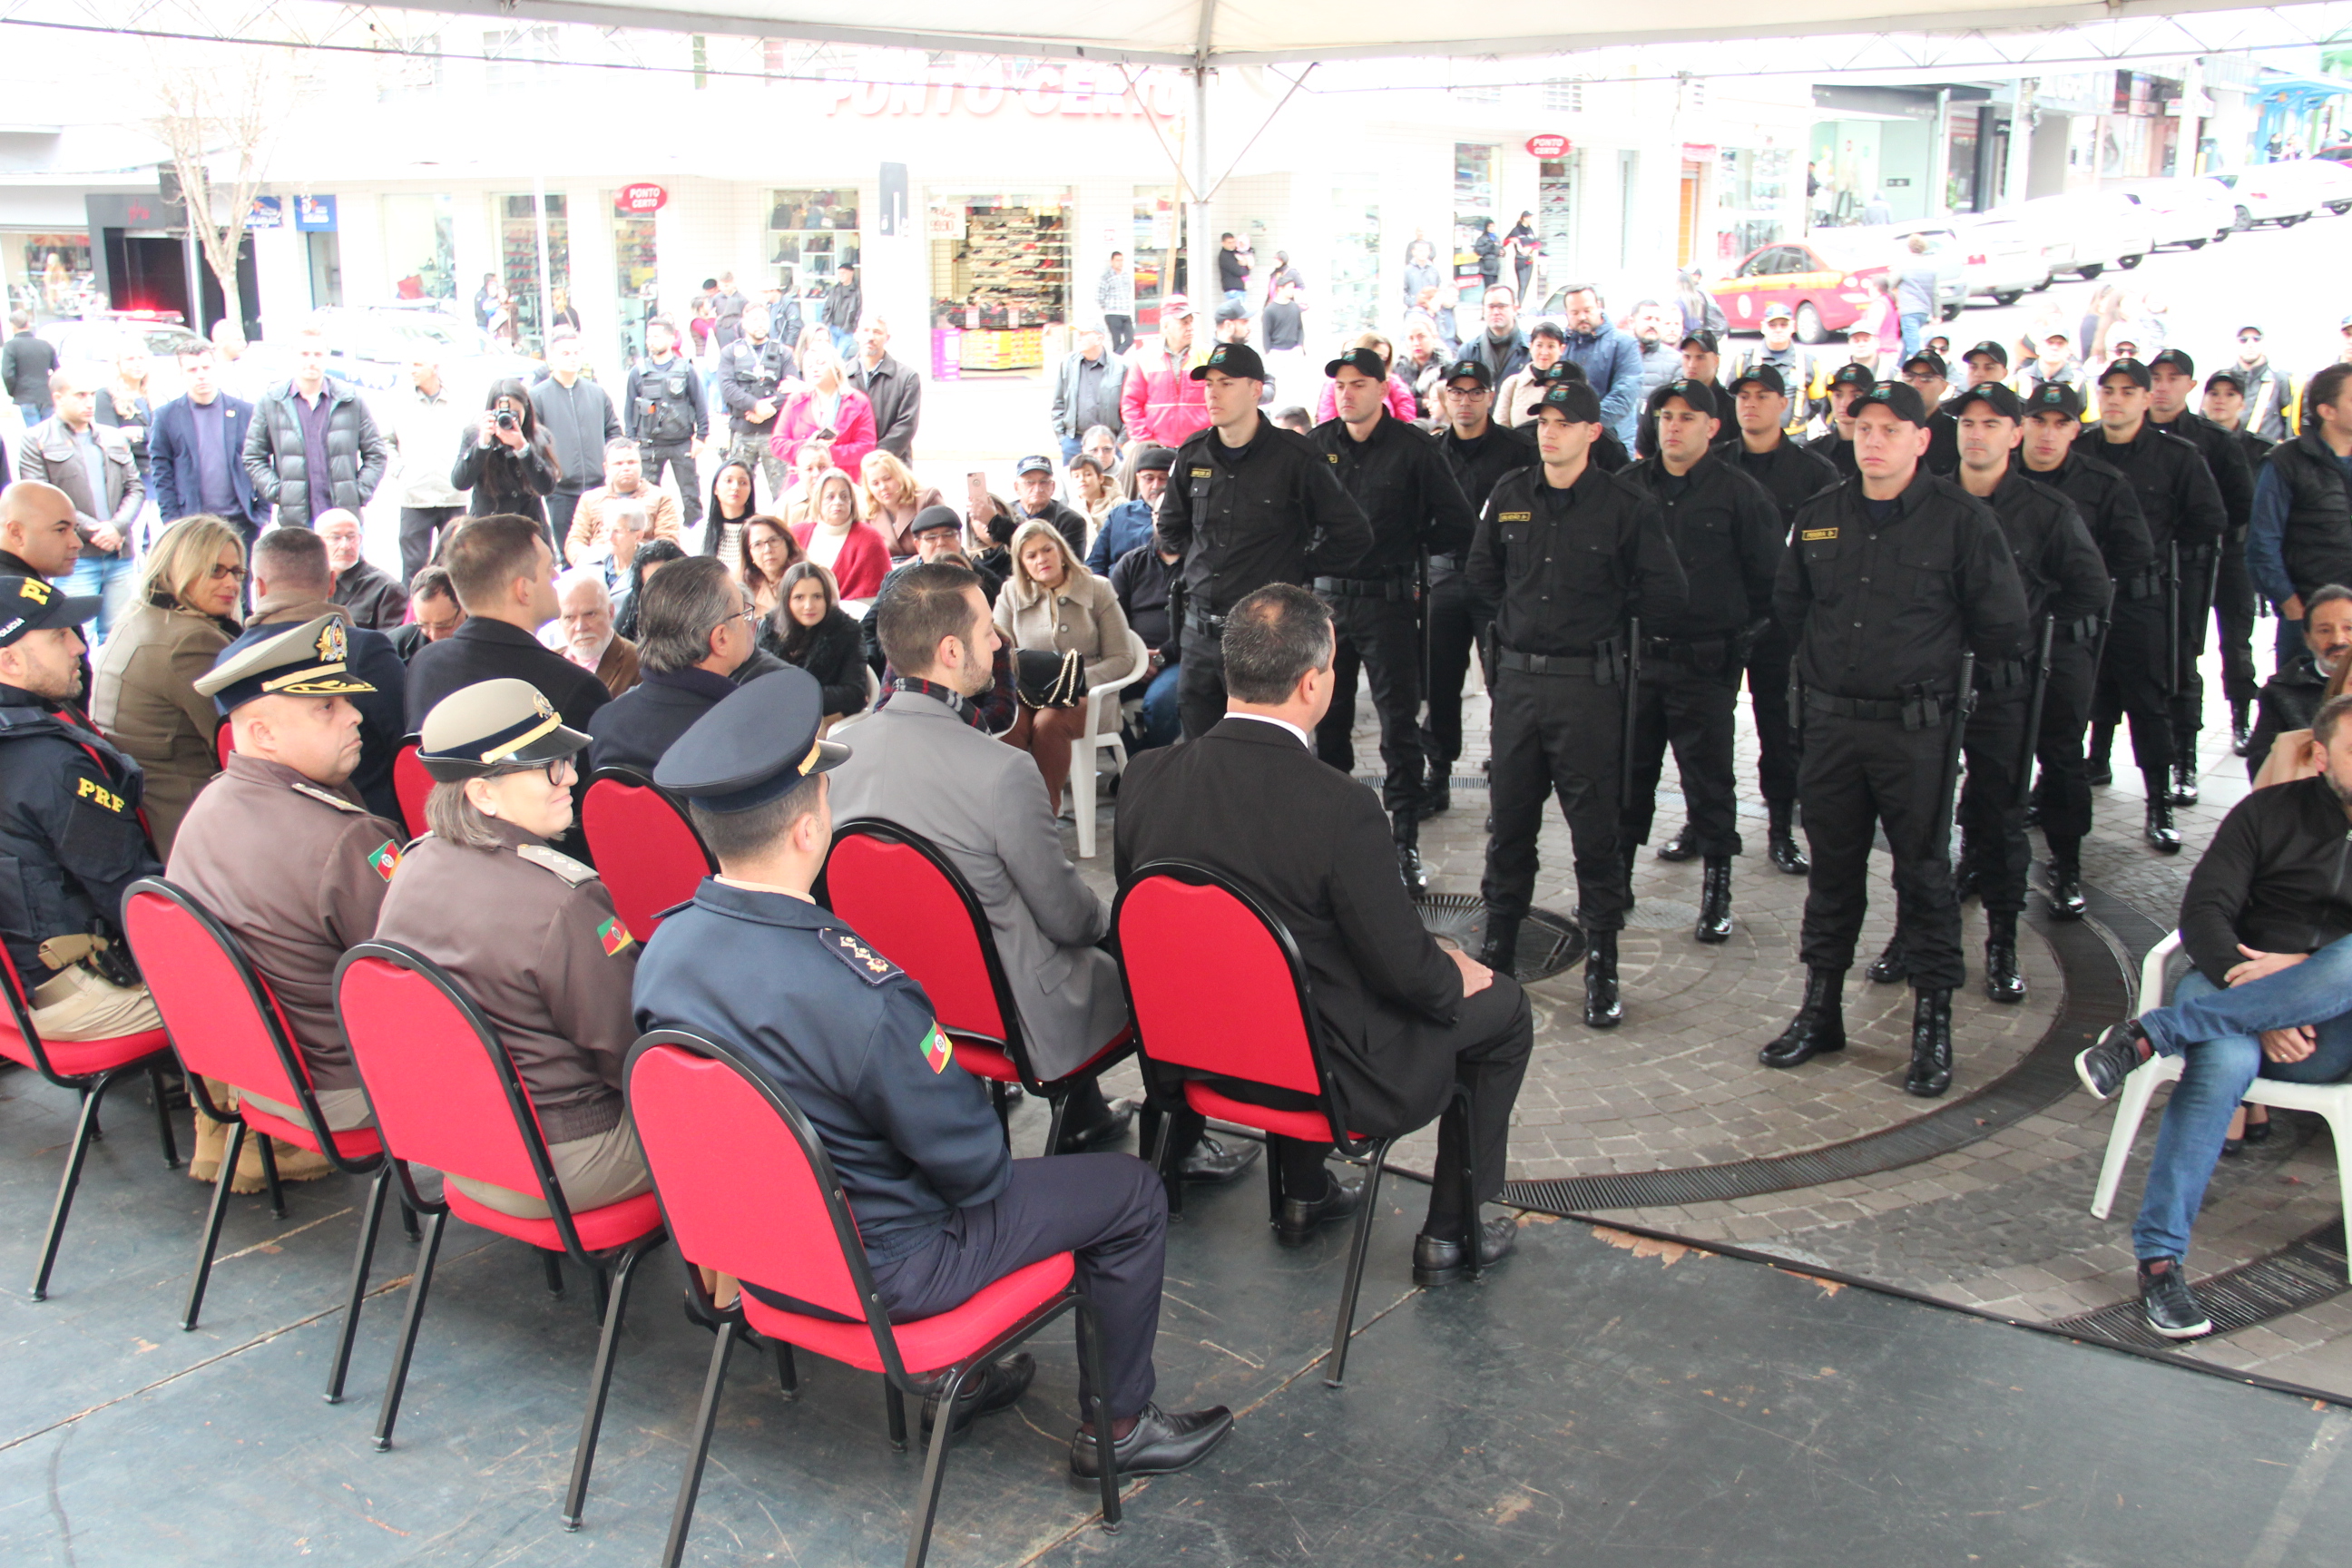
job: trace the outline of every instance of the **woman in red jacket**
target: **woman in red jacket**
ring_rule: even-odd
[[[826,468],[814,479],[809,521],[793,524],[791,532],[810,559],[832,571],[842,600],[869,600],[877,594],[890,565],[889,552],[880,534],[859,519],[860,493],[849,475],[837,468]]]
[[[819,441],[828,447],[833,466],[854,475],[877,443],[877,430],[870,402],[845,381],[838,356],[827,343],[813,341],[801,363],[809,381],[780,411],[771,440],[772,453],[797,470],[803,447]]]

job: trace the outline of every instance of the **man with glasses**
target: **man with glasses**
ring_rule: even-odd
[[[756,628],[740,586],[716,557],[697,557],[670,563],[644,586],[639,612],[637,654],[642,679],[593,714],[587,728],[594,741],[588,757],[591,769],[622,765],[649,775],[665,752],[698,720],[734,690],[732,677],[756,649]]]
[[[2245,325],[2238,330],[2235,374],[2243,392],[2245,406],[2239,427],[2273,443],[2287,438],[2290,433],[2288,416],[2293,399],[2289,377],[2268,360],[2262,328]]]

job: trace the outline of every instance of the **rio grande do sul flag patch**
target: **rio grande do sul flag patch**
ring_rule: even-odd
[[[614,956],[634,943],[635,939],[623,921],[616,916],[602,923],[597,930],[606,956]]]
[[[367,856],[367,863],[386,881],[391,879],[401,861],[401,853],[394,842],[387,840]]]
[[[951,1042],[934,1021],[921,1043],[921,1049],[925,1061],[936,1074],[944,1070],[951,1063],[953,1051]]]

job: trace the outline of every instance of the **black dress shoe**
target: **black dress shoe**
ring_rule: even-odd
[[[2053,919],[2070,921],[2084,919],[2087,910],[2087,903],[2082,889],[2080,868],[2077,863],[2053,861],[2048,869],[2046,893]]]
[[[1794,1068],[1818,1055],[1842,1051],[1846,1044],[1842,1014],[1843,971],[1813,967],[1809,970],[1805,994],[1796,1016],[1783,1033],[1759,1051],[1759,1061],[1768,1068]]]
[[[1654,850],[1655,858],[1660,860],[1675,863],[1685,862],[1696,858],[1697,850],[1691,841],[1691,826],[1686,821],[1675,836]]]
[[[975,1420],[1013,1407],[1031,1385],[1036,1367],[1033,1355],[1024,1352],[1003,1357],[987,1368],[982,1376],[968,1380],[958,1394],[950,1436],[959,1439]],[[921,1414],[921,1429],[928,1438],[936,1422],[938,1401],[935,1396],[925,1401]]]
[[[2250,1111],[2243,1133],[2242,1142],[2250,1143],[2262,1143],[2269,1142],[2273,1134],[2273,1125],[2266,1112],[2263,1119],[2260,1121],[2253,1120]]]
[[[1233,1417],[1226,1406],[1213,1406],[1199,1411],[1171,1415],[1148,1404],[1127,1436],[1114,1440],[1113,1452],[1119,1478],[1173,1473],[1186,1468],[1208,1455],[1225,1439],[1233,1426]],[[1099,1479],[1099,1455],[1097,1438],[1083,1431],[1073,1436],[1070,1451],[1070,1469],[1075,1479],[1091,1483]]]
[[[1360,1177],[1350,1183],[1327,1172],[1327,1190],[1321,1197],[1310,1200],[1284,1197],[1279,1219],[1276,1223],[1277,1242],[1286,1247],[1305,1246],[1324,1224],[1353,1217],[1360,1205],[1364,1186]]]
[[[1408,892],[1417,897],[1426,894],[1428,888],[1428,878],[1417,848],[1417,843],[1399,840],[1395,847],[1400,874]]]
[[[1180,1163],[1180,1176],[1187,1184],[1212,1184],[1231,1181],[1251,1168],[1264,1152],[1264,1145],[1246,1142],[1231,1150],[1212,1135],[1203,1134],[1195,1149]]]
[[[1899,932],[1889,940],[1882,953],[1865,969],[1865,978],[1874,984],[1898,984],[1907,979],[1909,972]]]
[[[1056,1153],[1076,1153],[1096,1151],[1118,1142],[1130,1129],[1136,1111],[1135,1102],[1125,1100],[1107,1102],[1108,1114],[1082,1126],[1065,1125],[1055,1150]]]
[[[1589,944],[1585,961],[1585,992],[1584,1022],[1589,1028],[1612,1029],[1622,1024],[1623,1014],[1619,991],[1617,934],[1615,931],[1588,932]]]
[[[1449,1284],[1462,1277],[1466,1268],[1465,1245],[1461,1240],[1442,1238],[1423,1233],[1417,1236],[1413,1246],[1413,1281],[1418,1287],[1433,1288]],[[1477,1263],[1482,1269],[1509,1255],[1515,1249],[1517,1226],[1515,1218],[1505,1216],[1487,1220],[1479,1226],[1477,1235]]]

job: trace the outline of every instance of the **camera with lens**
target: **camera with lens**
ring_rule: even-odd
[[[518,428],[518,418],[513,411],[501,408],[496,412],[495,421],[497,427],[505,430],[513,430]]]

